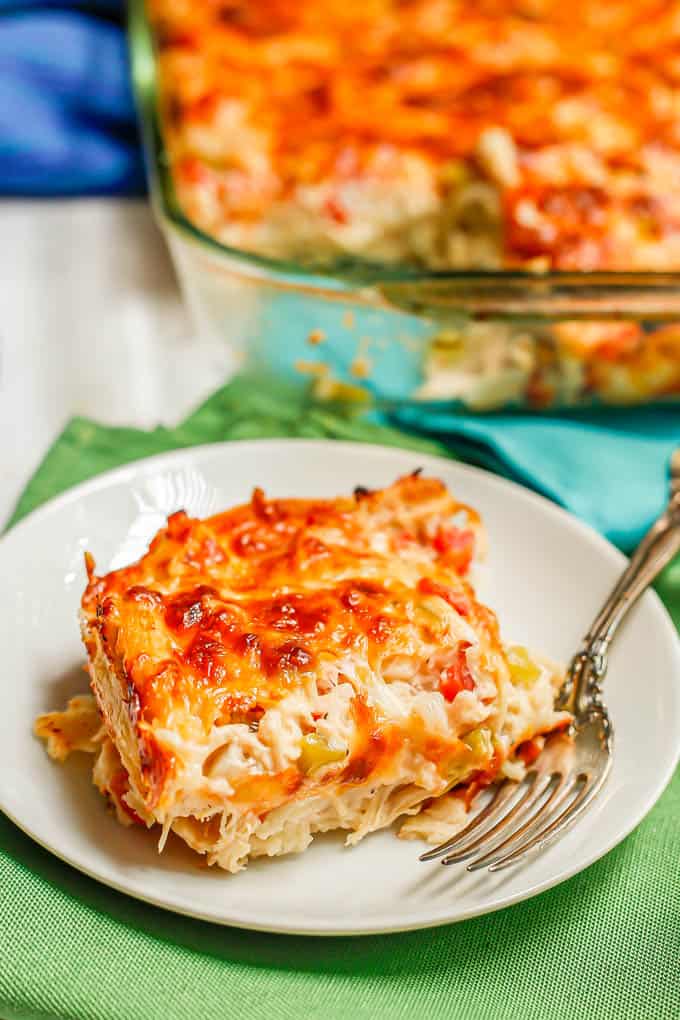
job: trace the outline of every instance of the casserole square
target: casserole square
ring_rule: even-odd
[[[378,492],[362,489],[336,500],[268,499],[257,489],[249,503],[203,521],[174,513],[138,562],[100,577],[88,556],[88,584],[82,600],[82,629],[95,704],[76,699],[65,712],[42,715],[35,725],[52,755],[63,760],[72,749],[98,750],[93,779],[113,803],[121,821],[162,826],[161,848],[170,829],[221,868],[236,872],[252,857],[303,851],[316,833],[345,828],[350,844],[406,815],[403,835],[437,839],[461,824],[473,793],[500,775],[522,776],[524,763],[541,751],[543,735],[568,723],[570,716],[553,708],[560,672],[552,664],[502,642],[495,614],[477,599],[468,572],[485,543],[477,512],[453,499],[442,482],[415,473]]]

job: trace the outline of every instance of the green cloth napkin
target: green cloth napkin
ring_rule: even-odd
[[[0,1015],[5,1020],[40,1017],[89,1020],[369,1020],[637,1020],[679,1020],[680,1011],[680,774],[676,777],[645,821],[611,854],[561,886],[499,913],[434,930],[382,937],[316,939],[257,934],[199,923],[146,906],[95,883],[40,849],[0,815]],[[179,446],[222,440],[287,435],[332,437],[407,446],[424,452],[447,453],[444,446],[309,404],[303,396],[244,379],[224,387],[178,428],[150,432],[101,426],[82,419],[72,421],[52,447],[19,502],[13,521],[66,487],[122,463]],[[680,625],[680,560],[667,570],[659,590]]]

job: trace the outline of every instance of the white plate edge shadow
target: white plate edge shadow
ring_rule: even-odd
[[[57,845],[42,839],[36,831],[10,811],[0,796],[0,808],[21,831],[60,860],[91,878],[119,892],[156,907],[207,922],[276,934],[338,936],[376,935],[422,929],[453,923],[505,908],[541,893],[574,876],[608,853],[635,829],[658,800],[670,781],[680,758],[680,700],[676,700],[676,712],[669,722],[673,729],[676,743],[675,755],[656,776],[653,789],[649,790],[646,801],[597,851],[583,856],[551,877],[508,895],[500,895],[494,903],[456,913],[450,903],[438,914],[429,912],[427,919],[415,919],[407,923],[384,923],[376,919],[373,924],[345,927],[315,921],[310,925],[294,926],[271,924],[243,914],[227,918],[220,914],[194,910],[116,880],[115,876],[91,868],[77,855],[65,855]],[[93,492],[113,486],[131,484],[134,480],[194,458],[215,457],[238,446],[245,455],[248,448],[295,446],[316,450],[331,447],[335,450],[402,461],[409,456],[416,466],[482,476],[485,483],[502,492],[510,490],[576,531],[623,567],[626,559],[611,543],[589,526],[542,495],[485,470],[450,459],[403,448],[336,440],[275,438],[209,443],[162,453],[135,461],[98,475],[65,491],[32,512],[11,528],[0,540],[0,559],[7,543],[59,509]],[[657,593],[649,592],[644,599],[654,602],[659,621],[677,641],[677,633]],[[413,843],[415,868],[417,864],[417,845]],[[680,666],[679,651],[675,659]]]

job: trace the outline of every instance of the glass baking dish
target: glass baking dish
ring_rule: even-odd
[[[373,264],[353,257],[324,264],[294,264],[227,247],[192,225],[179,206],[162,137],[158,108],[155,45],[141,0],[130,0],[129,28],[134,86],[142,128],[153,209],[170,248],[191,315],[201,337],[228,345],[239,364],[297,380],[319,399],[390,408],[417,405],[480,412],[511,408],[535,410],[680,401],[680,273],[468,271],[440,272]]]

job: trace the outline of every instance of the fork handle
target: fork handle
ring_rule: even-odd
[[[680,527],[680,489],[674,490],[667,506],[660,516],[651,526],[635,550],[621,576],[591,626],[585,638],[584,643],[600,636],[609,629],[611,617],[619,598],[628,590],[652,555],[656,555],[660,543],[667,541],[669,534]],[[666,563],[662,563],[658,568],[659,572]],[[652,582],[653,576],[648,583]]]
[[[680,491],[674,491],[667,507],[641,541],[625,570],[604,604],[584,639],[582,647],[573,660],[558,699],[558,705],[570,709],[578,719],[599,706],[601,701],[601,684],[606,674],[608,649],[621,623],[630,609],[663,569],[680,549]]]

